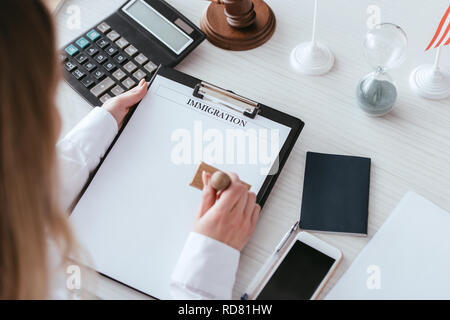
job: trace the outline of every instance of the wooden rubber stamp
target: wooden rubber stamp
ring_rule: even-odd
[[[222,190],[226,189],[230,185],[231,181],[230,177],[224,172],[203,162],[201,162],[198,167],[191,182],[190,181],[190,186],[194,187],[202,191],[203,187],[202,174],[204,171],[211,174],[211,183],[213,188],[217,190]],[[246,183],[241,181],[241,183],[245,185],[249,190],[252,187]]]
[[[209,0],[212,2],[208,7],[201,20],[200,27],[211,43],[221,48],[231,50],[246,50],[258,47],[270,39],[275,29],[275,16],[269,6],[262,0]]]
[[[231,180],[229,176],[225,173],[220,171],[217,171],[212,175],[211,180],[211,185],[214,189],[219,190],[224,190],[228,188],[231,183]]]

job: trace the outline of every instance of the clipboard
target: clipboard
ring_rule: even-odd
[[[258,185],[257,202],[263,207],[278,177],[304,126],[301,120],[257,102],[170,68],[160,66],[151,79],[148,94],[143,100],[131,113],[80,197],[70,218],[75,234],[91,258],[91,267],[104,275],[152,297],[160,299],[170,298],[167,284],[186,237],[192,227],[193,217],[178,212],[186,209],[194,201],[198,207],[201,195],[198,190],[188,186],[190,180],[186,176],[175,182],[175,173],[170,183],[177,183],[173,190],[186,193],[186,198],[171,202],[171,206],[179,208],[163,214],[159,214],[166,209],[158,201],[167,195],[160,193],[164,188],[151,183],[150,177],[135,171],[140,167],[157,174],[160,170],[162,149],[148,151],[147,143],[153,143],[160,146],[166,145],[161,141],[163,134],[154,134],[145,140],[147,127],[165,125],[158,119],[152,119],[153,124],[147,124],[143,116],[152,109],[160,108],[161,113],[170,112],[169,107],[147,105],[158,93],[168,89],[163,86],[154,87],[161,83],[172,83],[185,95],[193,99],[214,105],[249,121],[263,121],[272,122],[287,128],[289,132],[279,150],[277,158],[267,176],[260,178],[262,182]],[[204,115],[180,106],[180,110],[186,114]],[[170,121],[182,123],[183,119],[166,117],[166,124]],[[125,161],[129,161],[122,173],[120,165]],[[158,193],[152,199],[151,192]],[[126,213],[120,212],[120,205]],[[150,194],[146,194],[146,188],[150,190]],[[152,160],[158,164],[149,164]],[[117,251],[123,254],[117,257]],[[155,233],[162,232],[158,237]]]
[[[224,89],[169,67],[160,66],[150,81],[150,86],[156,76],[160,75],[169,79],[183,84],[192,88],[194,97],[207,101],[218,103],[226,107],[239,112],[244,116],[254,120],[257,117],[263,117],[284,125],[292,129],[278,155],[278,170],[273,170],[277,172],[272,175],[268,175],[257,195],[257,203],[263,208],[265,202],[289,156],[304,127],[303,121],[288,114],[277,110],[268,106],[242,96],[230,90]]]

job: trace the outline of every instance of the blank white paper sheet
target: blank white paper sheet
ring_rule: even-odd
[[[326,297],[326,299],[450,299],[450,214],[414,192],[408,192],[384,224],[366,246]]]
[[[250,184],[257,194],[266,177],[266,168],[270,168],[274,160],[269,154],[278,154],[291,129],[261,116],[251,119],[231,109],[197,99],[192,96],[193,89],[184,85],[161,76],[157,76],[143,99],[72,213],[70,220],[78,240],[90,256],[93,268],[114,279],[159,299],[170,299],[169,286],[170,278],[186,239],[193,226],[194,218],[201,201],[201,191],[189,186],[199,161],[204,161],[222,170],[237,172],[242,180]],[[226,137],[228,129],[239,129],[243,127],[244,120],[246,129],[253,129],[257,134],[258,142],[269,141],[274,150],[257,150],[268,155],[267,159],[263,156],[256,162],[238,158],[238,150],[246,151],[248,147],[237,142],[233,145]],[[223,155],[217,147],[221,136],[225,145],[229,143]],[[214,112],[204,112],[196,102],[209,105]],[[236,161],[228,161],[232,156],[232,152],[236,153]],[[270,129],[269,135],[260,134],[262,130]],[[278,145],[273,143],[275,133],[279,140]],[[223,111],[226,117],[214,110]],[[191,148],[186,147],[190,138]]]

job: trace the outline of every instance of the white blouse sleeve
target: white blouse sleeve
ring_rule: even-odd
[[[57,149],[59,164],[61,199],[61,204],[64,209],[68,209],[79,194],[86,183],[90,174],[98,165],[101,159],[114,139],[118,131],[118,126],[116,121],[112,115],[105,109],[100,107],[96,107],[71,130],[57,145]]]
[[[173,299],[211,299],[218,300],[231,299],[240,257],[239,251],[223,243],[203,235],[193,232],[191,232],[172,275],[171,290]]]

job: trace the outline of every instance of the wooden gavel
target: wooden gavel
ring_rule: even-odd
[[[232,27],[239,28],[244,28],[249,26],[255,22],[256,16],[252,0],[208,0],[217,4],[223,4],[225,7],[225,13],[227,21]]]
[[[249,50],[257,47],[269,40],[275,30],[276,20],[273,12],[264,0],[209,0],[210,4],[204,12],[200,23],[200,27],[211,43],[221,48],[231,50]]]

